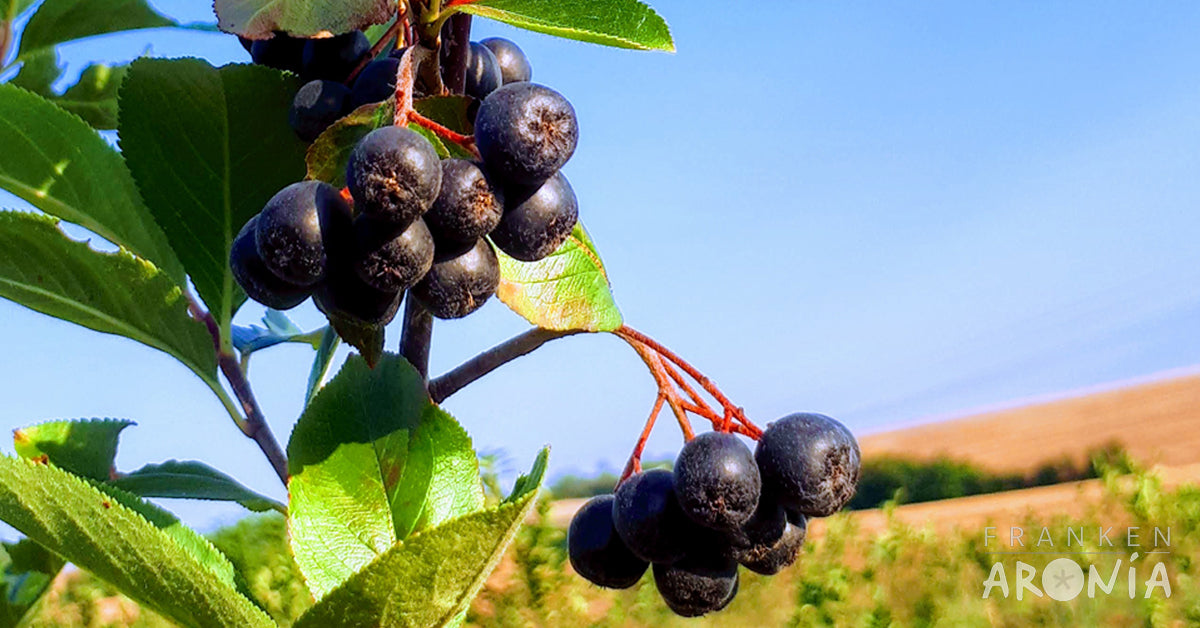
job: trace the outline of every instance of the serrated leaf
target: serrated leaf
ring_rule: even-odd
[[[305,401],[305,407],[309,404],[315,396],[323,387],[336,350],[340,343],[340,339],[333,327],[327,327],[320,340],[307,382]]]
[[[622,326],[622,317],[614,299],[602,261],[592,240],[580,222],[575,227],[565,243],[551,255],[537,262],[523,262],[513,259],[497,249],[501,271],[501,281],[497,294],[501,301],[528,321],[542,328],[556,330],[612,331]]]
[[[124,336],[165,352],[181,361],[210,385],[219,389],[216,373],[216,355],[212,340],[203,324],[190,318],[181,289],[155,266],[124,251],[101,253],[80,242],[69,239],[57,227],[58,221],[52,217],[18,212],[0,212],[0,296],[42,313],[72,322],[100,332]]]
[[[565,38],[628,49],[675,51],[675,46],[666,22],[649,6],[636,0],[466,0],[456,7],[467,13],[497,20],[521,28]]]
[[[218,26],[223,32],[233,33],[254,39],[268,38],[276,31],[283,31],[295,36],[309,37],[324,32],[339,34],[387,22],[396,11],[395,0],[215,0],[214,6],[218,19]]]
[[[158,464],[150,464],[130,473],[121,475],[107,482],[113,486],[143,498],[170,498],[236,502],[250,510],[260,512],[271,510],[286,512],[286,508],[283,504],[251,490],[231,477],[201,462],[171,460]]]
[[[398,544],[326,596],[297,621],[295,628],[322,628],[335,625],[344,628],[387,626],[395,628],[449,627],[455,625],[500,559],[535,504],[536,490],[542,483],[547,451],[543,449],[525,491],[495,508],[471,514],[417,534]]]
[[[185,285],[183,268],[166,237],[143,202],[134,181],[121,156],[83,121],[41,97],[13,86],[0,84],[0,154],[0,186],[44,212],[81,226],[153,263],[179,285]]]
[[[140,59],[133,63],[120,89],[120,133],[122,150],[148,206],[168,237],[203,300],[225,332],[233,313],[245,298],[233,280],[228,264],[228,253],[235,233],[280,189],[303,178],[305,145],[289,127],[287,112],[300,82],[297,78],[263,66],[231,65],[218,69],[199,59]]]
[[[363,105],[333,124],[312,143],[306,155],[307,173],[308,178],[327,182],[339,188],[345,186],[345,173],[350,154],[358,141],[375,129],[392,125],[394,121],[395,99],[390,97],[387,101]],[[471,99],[459,96],[417,98],[414,102],[414,109],[423,115],[459,133],[470,134],[472,129],[467,109]],[[409,128],[425,136],[432,144],[440,157],[474,158],[469,152],[453,143],[444,142],[430,131],[415,124],[410,124]]]
[[[0,456],[0,519],[54,552],[112,584],[131,598],[184,626],[236,626],[249,628],[275,626],[271,619],[214,571],[181,547],[172,536],[126,506],[119,499],[58,468]]]
[[[98,35],[138,29],[179,26],[179,23],[154,11],[145,0],[44,0],[22,31],[18,58],[23,58],[61,43]]]
[[[34,460],[44,457],[53,465],[80,476],[97,481],[107,481],[111,476],[121,431],[135,423],[131,421],[114,419],[51,421],[14,430],[15,450],[19,457]]]
[[[50,552],[40,545],[27,539],[14,543],[4,543],[0,558],[0,619],[0,628],[14,628],[20,625],[22,620],[46,591],[65,563],[62,559]]]
[[[289,525],[291,543],[299,565],[314,595],[320,598],[409,534],[480,509],[484,505],[477,462],[469,437],[450,416],[430,402],[419,374],[404,358],[387,354],[373,370],[359,357],[351,357],[334,379],[319,392],[300,418],[289,442]]]

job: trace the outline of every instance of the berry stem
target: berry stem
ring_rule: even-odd
[[[442,139],[455,143],[474,154],[479,159],[479,153],[475,143],[474,137],[458,133],[444,126],[439,123],[424,116],[412,109],[408,114],[408,121],[416,124],[429,130]]]
[[[625,479],[642,470],[641,459],[647,442],[657,418],[666,399],[665,395],[660,393],[657,397],[654,405],[624,470],[616,484],[617,488]]]
[[[452,370],[430,382],[429,389],[432,400],[439,404],[456,392],[512,360],[532,352],[549,341],[582,332],[577,330],[557,331],[538,328],[534,328],[510,339],[474,357]]]
[[[642,359],[649,369],[659,388],[659,394],[665,396],[667,403],[677,419],[686,441],[694,439],[694,431],[683,407],[683,402],[677,391],[671,384],[663,366],[660,356],[645,345],[635,342],[629,342]]]
[[[420,304],[409,293],[405,298],[405,310],[399,350],[400,354],[408,360],[420,374],[428,386],[428,369],[433,322],[432,316],[425,307]]]
[[[451,93],[460,94],[464,92],[466,80],[466,60],[472,23],[472,16],[465,14],[457,14],[450,17],[446,40],[441,42],[441,46],[448,46],[447,71],[445,78],[445,86]]]
[[[408,48],[401,57],[397,73],[397,79],[395,93],[395,107],[393,121],[394,126],[406,126],[410,117],[414,112],[412,102],[413,87],[415,78],[414,55],[418,48],[414,46]]]
[[[287,458],[267,423],[244,371],[236,357],[232,354],[222,350],[222,340],[219,326],[211,313],[201,307],[192,295],[187,294],[189,312],[193,318],[205,324],[213,340],[217,353],[218,366],[241,405],[245,418],[241,417],[233,407],[226,403],[226,408],[241,431],[255,442],[286,487],[288,478],[288,467]]]
[[[398,13],[396,19],[388,29],[372,47],[369,51],[357,65],[344,82],[345,85],[350,86],[365,67],[378,56],[387,45],[393,40],[400,36],[401,30],[406,28],[406,21],[402,13]]]

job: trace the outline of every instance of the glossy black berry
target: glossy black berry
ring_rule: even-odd
[[[384,325],[391,321],[398,311],[402,296],[402,292],[381,291],[361,281],[354,273],[341,270],[336,272],[326,281],[319,284],[314,292],[314,302],[320,311],[332,318],[349,319],[361,324]]]
[[[620,537],[634,554],[644,560],[654,563],[673,563],[683,558],[696,542],[696,526],[686,516],[680,508],[674,490],[674,473],[664,469],[652,469],[631,476],[621,483],[615,494],[614,513],[614,523]]]
[[[308,142],[315,140],[321,133],[345,114],[348,109],[350,92],[343,84],[331,81],[316,80],[308,82],[297,92],[289,113],[289,121],[293,130],[297,136]]]
[[[351,93],[351,99],[352,107],[356,108],[365,104],[385,101],[395,93],[400,62],[397,58],[386,58],[370,62],[356,78]]]
[[[464,317],[479,309],[496,292],[500,279],[500,272],[498,259],[490,244],[484,239],[479,239],[472,248],[462,255],[443,261],[435,262],[423,279],[412,290],[412,294],[436,317],[442,319],[452,319]]]
[[[722,609],[730,603],[735,595],[738,584],[737,562],[721,554],[698,550],[675,564],[654,564],[653,571],[656,587],[668,607],[678,615],[685,617],[696,617]]]
[[[820,414],[800,413],[787,416],[770,424],[760,439],[755,455],[762,478],[764,490],[772,493],[782,505],[809,516],[828,516],[840,510],[855,493],[861,469],[861,456],[858,444],[847,428],[832,418]]]
[[[358,256],[354,269],[360,279],[381,291],[396,292],[410,288],[423,278],[432,265],[434,256],[434,242],[429,230],[421,219],[416,220],[400,234],[393,236],[391,232],[375,225],[365,216],[356,220],[357,250]]]
[[[562,173],[553,174],[545,183],[531,191],[511,188],[506,192],[507,206],[504,214],[491,236],[494,243],[509,256],[519,260],[528,262],[540,260],[554,252],[566,241],[578,220],[578,202],[570,183]]]
[[[506,84],[490,94],[483,102],[475,119],[475,137],[478,148],[488,169],[508,183],[520,185],[538,185],[546,180],[566,163],[574,152],[578,139],[578,128],[576,115],[572,106],[561,94],[547,87],[527,82]]]
[[[393,225],[397,229],[402,229],[426,212],[437,197],[440,189],[442,170],[438,156],[433,147],[423,136],[405,127],[388,126],[369,132],[352,150],[347,167],[346,180],[357,210],[379,221]]]
[[[648,567],[648,563],[636,557],[625,545],[616,532],[613,522],[613,508],[614,496],[610,494],[593,497],[581,507],[572,518],[567,536],[569,560],[574,570],[589,581],[601,587],[620,589],[628,588],[637,583]]]
[[[265,265],[277,276],[295,285],[308,286],[320,281],[326,274],[327,262],[322,223],[331,219],[325,214],[346,215],[351,211],[338,191],[328,184],[317,181],[305,181],[287,186],[270,199],[260,214],[256,230],[256,240],[259,252]]]
[[[532,78],[532,70],[529,60],[522,50],[513,42],[504,38],[495,37],[482,40],[480,44],[486,47],[494,54],[501,71],[503,85],[515,82],[529,82]]]
[[[238,37],[239,44],[243,47],[246,52],[250,52],[253,46],[254,40],[239,35]]]
[[[697,436],[683,447],[675,463],[675,489],[681,508],[693,520],[705,527],[722,530],[734,530],[753,516],[758,503],[761,485],[758,469],[751,451],[733,434],[707,432]]]
[[[277,32],[270,39],[256,40],[251,44],[250,51],[252,59],[255,64],[282,70],[297,72],[301,70],[303,53],[307,40],[300,38],[296,38]]]
[[[503,80],[499,63],[491,50],[477,42],[471,42],[466,55],[465,94],[478,99],[483,99],[502,85]]]
[[[499,185],[476,163],[459,159],[446,159],[441,162],[442,176],[440,191],[436,200],[424,218],[440,244],[446,241],[469,243],[493,231],[499,223],[504,211],[504,195]]]
[[[762,575],[773,575],[794,563],[798,556],[806,535],[806,522],[802,520],[797,524],[787,523],[783,533],[773,544],[760,544],[735,550],[735,556],[739,563],[751,570]]]
[[[308,40],[303,49],[301,74],[308,79],[321,79],[337,81],[344,81],[370,49],[371,45],[364,33],[360,31],[353,31],[333,37]]]
[[[291,284],[279,278],[267,269],[258,253],[255,237],[258,215],[243,226],[233,241],[229,260],[233,277],[249,298],[270,308],[281,310],[291,309],[304,301],[311,294],[309,289]]]

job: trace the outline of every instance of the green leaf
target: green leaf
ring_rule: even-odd
[[[275,626],[269,617],[243,596],[218,573],[181,547],[175,538],[123,504],[121,500],[60,469],[0,456],[0,519],[57,554],[109,582],[131,598],[184,626],[236,626],[249,628]]]
[[[254,352],[284,343],[295,343],[308,344],[316,350],[320,337],[319,330],[312,332],[304,332],[281,311],[268,308],[262,320],[263,325],[235,326],[231,329],[233,345],[243,357]]]
[[[128,65],[111,66],[104,64],[91,64],[84,69],[78,81],[62,94],[51,99],[56,105],[79,116],[94,128],[101,130],[117,129],[118,119],[118,95],[119,87],[128,70]]]
[[[291,543],[299,565],[314,595],[320,598],[408,535],[483,508],[483,499],[476,458],[468,436],[449,415],[430,402],[419,374],[405,359],[388,354],[373,370],[359,357],[350,358],[336,377],[319,392],[298,422],[289,442],[289,523]]]
[[[274,31],[283,31],[295,36],[309,37],[326,31],[336,34],[363,29],[369,26],[386,22],[392,17],[396,9],[394,0],[215,0],[214,6],[218,19],[219,28],[224,32],[233,33],[254,39],[269,38]]]
[[[309,405],[320,390],[324,387],[326,378],[334,356],[340,342],[337,332],[331,327],[327,327],[321,338],[310,372],[307,382],[305,401],[305,406]]]
[[[24,60],[17,75],[9,83],[50,99],[55,96],[52,87],[55,81],[59,79],[62,73],[56,49],[47,49],[31,55]]]
[[[137,470],[110,480],[108,484],[144,498],[170,498],[236,502],[250,510],[258,512],[273,510],[285,513],[287,508],[278,502],[251,490],[227,475],[201,462],[170,460],[162,463],[147,465]]]
[[[651,8],[638,0],[479,0],[456,6],[464,12],[497,20],[517,27],[560,37],[628,49],[675,51],[675,46],[666,22]]]
[[[45,212],[81,226],[153,263],[179,285],[184,285],[183,268],[164,234],[143,202],[132,177],[120,154],[78,117],[61,109],[45,99],[13,86],[0,84],[0,152],[0,186]]]
[[[38,544],[26,539],[14,543],[4,543],[0,558],[0,628],[15,628],[48,589],[54,578],[66,562]]]
[[[521,492],[495,508],[467,515],[413,536],[394,547],[326,596],[297,621],[296,628],[352,627],[445,627],[455,625],[500,559],[535,504],[536,488],[541,485],[547,452],[542,450],[533,473]]]
[[[522,262],[509,257],[497,248],[501,271],[501,282],[497,292],[498,297],[515,312],[539,327],[554,330],[612,331],[622,326],[622,318],[611,291],[605,269],[593,242],[580,221],[575,227],[568,239],[556,252],[537,262]]]
[[[0,19],[10,21],[17,16],[24,12],[24,10],[33,4],[36,0],[0,0]]]
[[[297,78],[263,66],[233,65],[218,69],[198,59],[139,59],[132,64],[120,90],[120,136],[123,153],[152,214],[163,228],[197,290],[225,333],[233,313],[244,299],[229,270],[228,253],[235,233],[280,189],[303,178],[305,145],[289,127],[287,112],[300,83]]]
[[[345,185],[345,172],[351,152],[358,141],[373,130],[392,125],[394,120],[395,104],[394,97],[386,101],[361,106],[332,125],[315,140],[308,150],[306,158],[309,179],[321,180],[340,188]],[[414,109],[423,115],[459,133],[468,134],[473,132],[467,109],[471,100],[461,96],[438,96],[414,100]],[[426,137],[441,157],[474,158],[468,151],[451,142],[444,142],[430,131],[415,124],[409,124],[410,128]]]
[[[0,212],[0,296],[42,313],[72,322],[100,332],[124,336],[165,352],[184,363],[211,386],[219,388],[216,372],[216,356],[212,340],[203,324],[191,319],[180,287],[153,265],[124,251],[101,253],[84,243],[71,240],[57,228],[57,220],[51,217],[19,212]]]
[[[45,0],[31,18],[22,32],[18,58],[23,58],[61,43],[93,36],[138,29],[178,26],[177,22],[154,11],[145,0]]]
[[[16,453],[23,458],[34,460],[44,457],[53,465],[80,476],[97,481],[107,481],[112,475],[120,432],[134,423],[127,420],[104,419],[51,421],[14,430],[14,441]]]

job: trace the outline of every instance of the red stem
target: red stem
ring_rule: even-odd
[[[642,470],[640,460],[646,444],[659,413],[666,398],[666,396],[660,393],[657,397],[654,405],[647,421],[622,474],[617,483],[617,487],[626,479],[630,476]]]
[[[476,147],[474,137],[458,133],[432,120],[413,110],[408,113],[408,121],[419,125],[431,131],[436,135],[443,139],[454,143],[473,153],[477,157],[479,157],[479,153]]]

